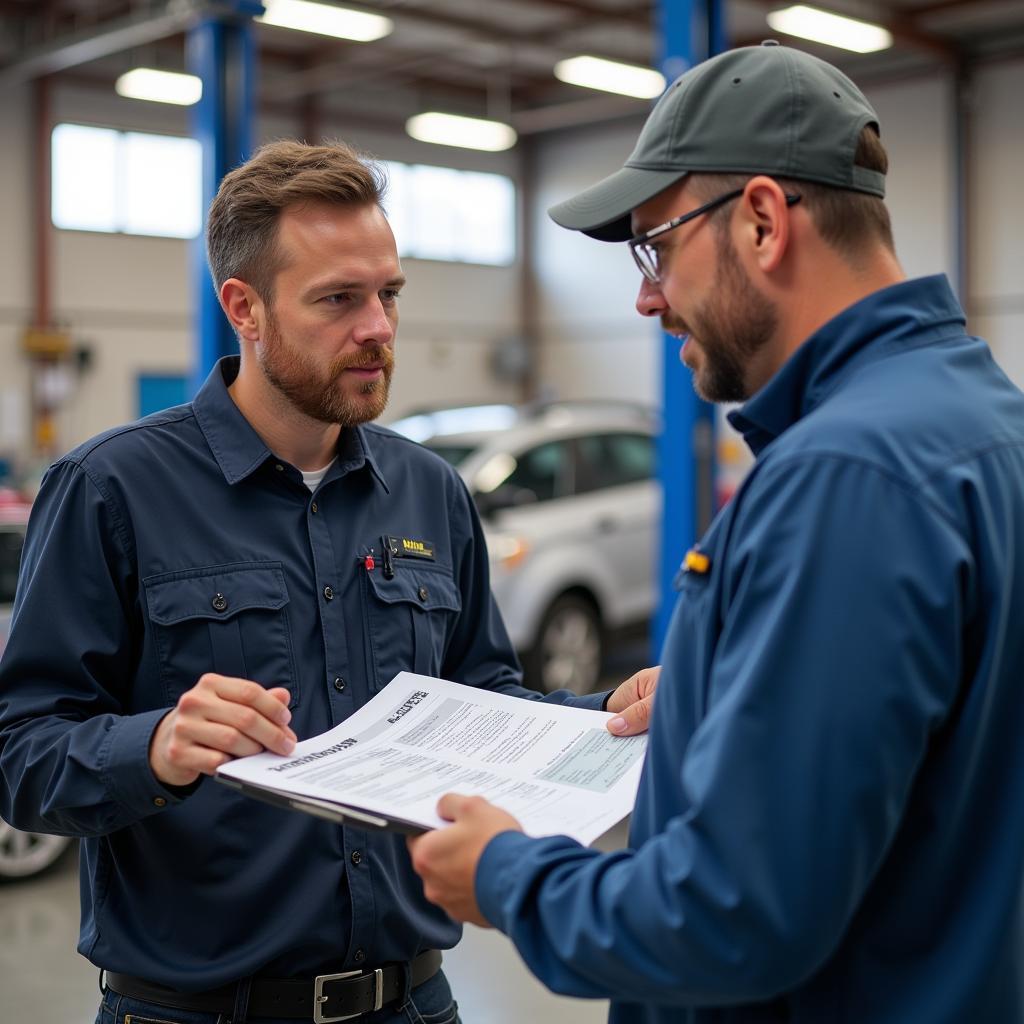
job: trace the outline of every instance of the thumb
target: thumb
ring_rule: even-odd
[[[653,694],[632,704],[623,710],[619,715],[608,720],[607,725],[608,730],[616,735],[623,736],[636,735],[647,731],[654,697]]]
[[[455,821],[464,816],[471,808],[472,804],[481,798],[450,792],[441,797],[437,806],[437,812],[440,817],[446,820]]]
[[[286,689],[282,687],[276,687],[268,690],[267,692],[281,703],[287,706],[290,700],[290,692]]]

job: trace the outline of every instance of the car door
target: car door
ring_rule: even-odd
[[[587,533],[592,550],[607,562],[616,583],[605,611],[605,619],[610,626],[643,620],[652,614],[655,602],[655,555],[660,507],[658,486],[654,478],[655,441],[649,434],[632,431],[609,431],[577,437],[574,441],[576,470],[575,485],[575,514],[581,529]]]

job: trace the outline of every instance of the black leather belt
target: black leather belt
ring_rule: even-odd
[[[329,1024],[378,1010],[400,998],[403,993],[405,964],[395,963],[379,968],[320,975],[312,980],[273,979],[256,977],[252,980],[248,1002],[248,1015],[255,1017],[274,1017],[312,1020],[318,1024]],[[180,992],[139,978],[105,971],[106,986],[118,994],[163,1006],[202,1012],[230,1014],[234,1012],[237,984],[195,993]],[[442,955],[439,950],[428,950],[416,957],[408,966],[411,972],[410,987],[414,988],[434,976],[441,967]]]

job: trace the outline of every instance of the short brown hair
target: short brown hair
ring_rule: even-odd
[[[864,193],[806,181],[780,177],[774,179],[787,192],[797,193],[823,239],[850,262],[856,264],[865,256],[871,247],[880,243],[893,253],[895,248],[888,209],[881,198]],[[856,165],[885,174],[888,169],[888,156],[874,127],[869,125],[862,129],[854,159]],[[698,198],[706,201],[721,193],[743,188],[751,175],[707,174],[692,175],[693,188]],[[724,210],[711,213],[720,225],[724,221]]]
[[[249,284],[268,305],[272,302],[273,281],[281,264],[276,245],[279,214],[287,207],[308,202],[321,202],[344,206],[381,205],[386,187],[384,172],[367,157],[346,144],[311,145],[293,140],[280,140],[262,146],[248,161],[226,174],[210,207],[206,233],[208,264],[217,291],[228,278],[237,277]]]

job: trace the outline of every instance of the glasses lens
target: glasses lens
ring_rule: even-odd
[[[659,269],[656,250],[648,244],[641,243],[632,247],[634,259],[643,276],[650,282],[656,284],[659,280]]]

